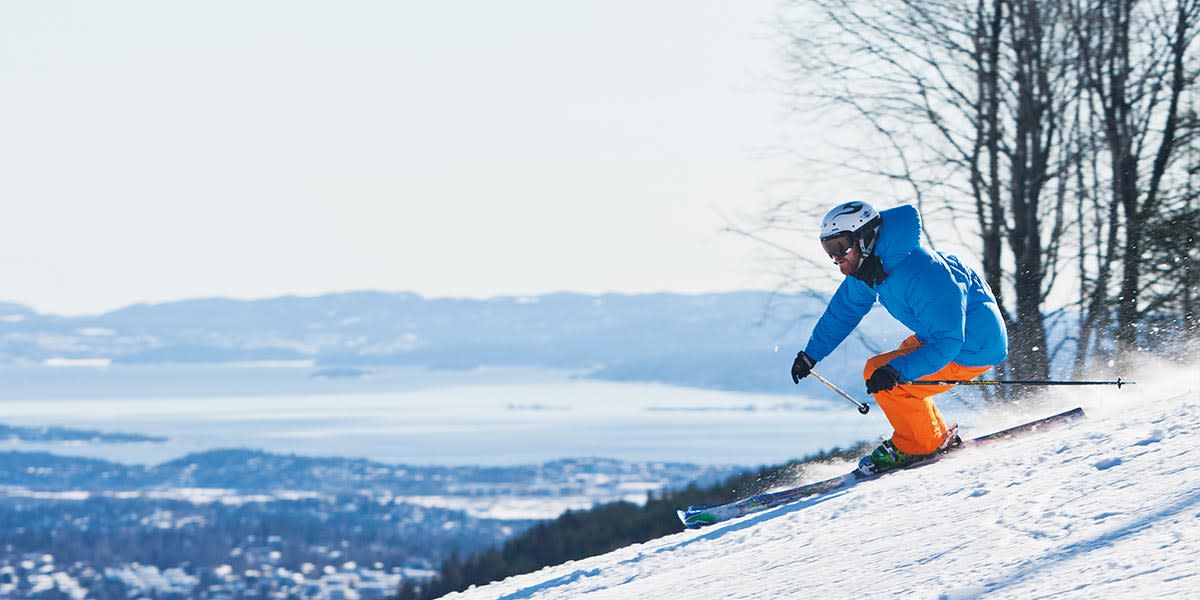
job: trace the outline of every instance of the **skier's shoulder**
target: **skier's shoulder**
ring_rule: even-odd
[[[942,254],[917,246],[896,264],[889,273],[887,281],[894,286],[895,291],[912,301],[922,298],[929,298],[941,295],[960,293],[959,278],[944,259]]]
[[[940,273],[949,271],[949,268],[942,254],[928,249],[920,245],[916,245],[901,257],[897,258],[893,263],[893,268],[888,275],[899,275],[905,278],[919,279],[924,277],[935,276]]]

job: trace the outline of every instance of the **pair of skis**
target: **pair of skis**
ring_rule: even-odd
[[[1014,426],[1007,429],[964,441],[961,445],[949,447],[945,451],[902,467],[879,474],[868,475],[856,470],[846,474],[784,490],[760,494],[740,500],[724,504],[693,506],[676,511],[685,528],[695,529],[746,515],[763,511],[808,497],[851,486],[860,481],[872,479],[892,472],[914,468],[935,462],[945,454],[959,448],[978,445],[1020,434],[1038,431],[1048,427],[1084,417],[1084,411],[1079,407],[1051,416]]]

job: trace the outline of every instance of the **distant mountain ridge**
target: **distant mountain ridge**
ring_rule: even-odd
[[[427,298],[411,293],[361,292],[255,300],[203,299],[131,306],[96,316],[70,317],[43,315],[21,305],[0,302],[0,364],[25,365],[60,361],[101,360],[118,364],[219,363],[257,361],[309,361],[317,367],[359,367],[413,365],[437,369],[468,369],[484,366],[535,366],[579,370],[593,377],[616,380],[650,381],[729,390],[784,392],[792,387],[786,373],[826,303],[818,296],[746,291],[702,294],[588,294],[565,293],[480,300]],[[854,337],[823,366],[835,380],[854,380],[869,349],[862,338]],[[898,342],[905,332],[880,310],[867,316],[871,338],[886,348]]]
[[[38,491],[121,491],[184,488],[224,489],[243,494],[264,493],[279,490],[319,492],[329,494],[370,492],[400,496],[441,495],[480,495],[479,489],[492,485],[507,485],[504,496],[530,496],[573,493],[587,495],[589,488],[608,489],[616,496],[622,482],[654,483],[655,488],[679,488],[692,483],[712,484],[738,471],[740,467],[661,462],[638,463],[599,458],[564,458],[543,463],[508,466],[452,466],[392,464],[356,458],[304,456],[234,448],[200,451],[153,466],[124,464],[99,459],[20,451],[0,452],[0,496],[16,487]]]

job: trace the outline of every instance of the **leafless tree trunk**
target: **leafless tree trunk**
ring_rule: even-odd
[[[1057,52],[1062,52],[1056,3],[1033,0],[1013,0],[1010,7],[1007,28],[1011,41],[1015,115],[1011,120],[1014,131],[1013,145],[1008,157],[1011,166],[1009,175],[1010,199],[1007,205],[1014,221],[1008,238],[1016,264],[1013,275],[1017,304],[1017,318],[1012,337],[1013,363],[1021,372],[1044,376],[1048,371],[1045,329],[1043,324],[1044,282],[1049,270],[1059,266],[1045,259],[1058,252],[1055,237],[1040,221],[1045,213],[1042,208],[1050,179],[1056,176],[1051,160],[1061,141],[1063,99],[1070,91],[1062,88],[1065,62]]]

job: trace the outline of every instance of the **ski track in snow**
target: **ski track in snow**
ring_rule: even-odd
[[[1056,392],[1058,399],[1028,414],[997,418],[966,433],[974,435],[1079,405],[1089,417],[1050,431],[962,451],[931,465],[886,476],[850,488],[700,530],[687,531],[447,596],[455,599],[676,598],[1093,598],[1200,597],[1200,414],[1200,374],[1177,368],[1143,370],[1134,388]]]

